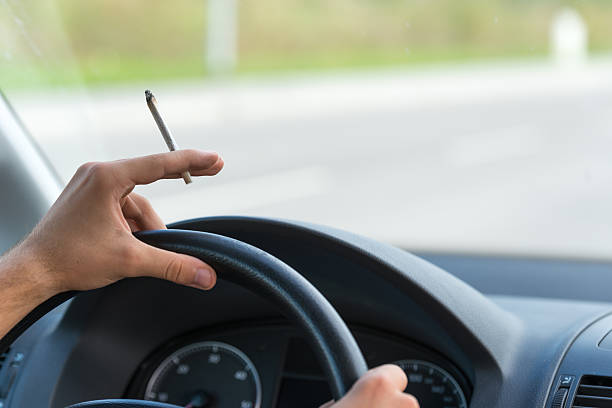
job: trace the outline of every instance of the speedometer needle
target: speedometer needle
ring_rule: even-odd
[[[193,396],[191,400],[185,407],[186,408],[205,408],[211,401],[211,400],[207,395],[206,393],[202,392],[198,392]]]

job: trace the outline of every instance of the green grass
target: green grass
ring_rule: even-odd
[[[506,50],[498,52],[492,52],[466,47],[462,48],[437,49],[366,50],[351,52],[345,52],[323,53],[307,55],[290,55],[286,56],[270,55],[262,55],[242,61],[239,68],[239,72],[244,73],[289,72],[353,68],[405,67],[405,68],[471,61],[486,61],[510,59],[540,58],[546,54],[546,50],[542,49],[524,50]]]
[[[509,59],[539,58],[545,55],[545,50],[502,52],[496,54],[468,48],[462,49],[453,48],[444,50],[369,50],[339,53],[320,53],[279,56],[275,54],[254,56],[241,62],[232,76],[271,75],[289,75],[293,73],[323,71],[346,69],[359,69],[393,67],[404,68],[472,61],[487,61]],[[38,88],[42,86],[57,86],[100,85],[150,81],[164,81],[198,79],[205,79],[209,77],[202,57],[195,59],[150,60],[140,59],[90,59],[79,64],[49,65],[37,70],[26,64],[17,64],[0,67],[0,77],[2,83],[10,84],[10,88]]]
[[[407,67],[463,61],[541,57],[547,53],[549,28],[552,17],[561,6],[568,4],[578,9],[588,23],[592,49],[605,52],[612,49],[612,1],[596,0],[324,0],[238,0],[240,5],[239,22],[239,64],[234,75],[276,75],[299,71],[378,67]],[[0,4],[0,50],[11,50],[11,61],[0,61],[0,87],[22,88],[46,86],[99,85],[139,81],[205,78],[204,49],[206,26],[205,0],[182,0],[174,2],[163,0],[20,0],[20,9],[10,8],[10,2]],[[23,22],[16,25],[15,16]]]

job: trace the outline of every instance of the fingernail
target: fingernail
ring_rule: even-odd
[[[211,288],[215,280],[214,277],[214,271],[209,268],[198,268],[196,270],[195,281],[195,285],[203,289],[207,289]]]

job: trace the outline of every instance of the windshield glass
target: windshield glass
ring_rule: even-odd
[[[167,222],[193,217],[224,214],[254,215],[303,220],[335,226],[412,249],[446,251],[612,258],[612,163],[609,158],[612,141],[612,1],[508,0],[333,0],[185,0],[172,2],[155,0],[0,0],[0,87],[65,182],[82,162],[117,159],[167,150],[145,104],[144,89],[153,89],[161,112],[181,147],[221,151],[227,166],[217,178],[199,179],[189,186],[173,179],[140,188]]]

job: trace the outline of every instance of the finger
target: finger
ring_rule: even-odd
[[[142,229],[139,224],[136,220],[142,216],[138,207],[130,196],[125,196],[121,201],[121,209],[123,216],[124,220],[131,232],[135,232]]]
[[[193,170],[189,172],[193,176],[212,176],[217,174],[224,168],[224,162],[220,155],[216,163],[210,167],[202,170]],[[169,175],[163,178],[181,178],[182,175],[178,173],[176,174]]]
[[[126,184],[123,188],[128,187],[134,184],[148,184],[163,178],[168,178],[186,171],[192,172],[195,175],[205,172],[216,164],[219,160],[219,155],[215,152],[209,152],[194,150],[179,150],[170,152],[157,154],[112,162],[112,165],[120,179]]]
[[[130,217],[124,208],[124,214],[126,218],[130,218],[137,222],[141,230],[151,230],[166,229],[166,227],[160,216],[156,212],[148,200],[144,197],[136,193],[132,193],[127,197],[135,208],[135,213]]]
[[[413,395],[407,394],[403,394],[399,396],[400,402],[400,406],[403,408],[420,408],[420,406],[417,399]]]
[[[195,257],[164,250],[150,246],[139,241],[136,241],[135,253],[133,259],[135,259],[134,264],[129,267],[127,272],[131,277],[140,276],[148,276],[168,280],[183,285],[196,287],[202,289],[210,289],[216,284],[216,274],[212,267]]]
[[[194,170],[193,172],[195,176],[209,176],[218,174],[223,168],[224,166],[224,161],[222,157],[218,155],[218,158],[214,165],[209,168],[210,169],[198,170]]]
[[[349,408],[355,406],[362,406],[366,407],[375,406],[386,406],[396,408],[414,408],[409,406],[404,407],[400,404],[409,402],[400,399],[407,383],[406,377],[403,371],[398,366],[392,365],[385,365],[370,370],[359,379],[349,391],[337,404],[338,408]]]
[[[138,225],[136,221],[141,215],[140,210],[131,197],[132,196],[127,196],[122,200],[121,209],[124,217],[130,226],[133,232],[134,230],[133,225],[137,227]]]
[[[375,368],[368,371],[359,381],[365,380],[363,381],[383,382],[391,384],[394,389],[402,392],[406,389],[408,382],[406,374],[399,366],[392,364],[387,364]]]

